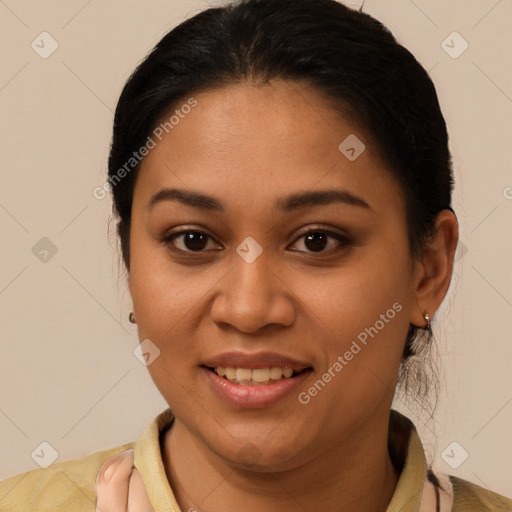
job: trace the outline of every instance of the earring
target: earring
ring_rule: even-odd
[[[431,334],[432,332],[431,325],[431,321],[429,313],[426,313],[423,315],[425,320],[427,323],[425,327],[422,328],[427,331]]]
[[[133,312],[130,312],[129,315],[129,322],[133,324],[137,323],[136,322]]]

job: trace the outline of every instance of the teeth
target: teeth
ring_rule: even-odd
[[[284,377],[289,378],[291,377],[293,373],[293,369],[289,368],[286,368],[282,370],[282,372]]]
[[[241,381],[247,381],[252,380],[252,371],[251,369],[237,368],[235,374],[236,376],[236,380]]]
[[[282,368],[278,367],[254,369],[226,367],[214,367],[214,372],[221,377],[224,377],[228,380],[235,383],[242,383],[250,385],[265,384],[269,383],[271,381],[276,381],[282,378],[288,378],[292,377],[294,370],[290,368]]]
[[[245,380],[252,380],[256,382],[267,382],[270,380],[271,376],[271,370],[268,368],[265,368],[261,369],[255,369],[250,372],[250,378]],[[242,379],[237,379],[240,380]]]
[[[229,380],[235,380],[236,378],[236,370],[235,368],[227,367],[225,370],[226,378]],[[223,370],[222,368],[219,369]]]
[[[275,367],[270,369],[270,378],[276,380],[280,379],[282,377],[283,369],[281,368]]]

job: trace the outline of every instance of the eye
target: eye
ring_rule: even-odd
[[[168,235],[162,238],[161,241],[164,245],[176,250],[184,252],[204,252],[204,250],[207,246],[209,240],[214,241],[210,236],[203,232],[195,230],[185,230]],[[218,245],[214,244],[214,249]],[[182,247],[176,247],[176,245],[180,245]]]
[[[295,251],[300,252],[325,253],[351,245],[351,239],[347,236],[327,229],[317,228],[303,233],[297,240],[304,240],[305,251],[300,249]],[[217,249],[218,245],[211,237],[202,231],[194,230],[185,230],[165,236],[160,240],[163,244],[173,250],[180,252],[198,253],[205,252],[210,241],[213,249]]]
[[[304,240],[303,244],[306,248],[306,252],[320,253],[331,252],[329,251],[343,248],[343,247],[351,245],[351,241],[348,236],[325,229],[318,228],[316,229],[310,230],[300,236],[298,240]],[[331,247],[329,250],[329,240],[334,240],[334,243],[331,243]],[[297,252],[305,252],[300,250]]]

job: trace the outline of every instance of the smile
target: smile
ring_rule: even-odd
[[[313,368],[309,367],[302,369],[294,370],[290,368],[275,367],[273,366],[255,369],[231,367],[207,367],[203,366],[202,369],[211,390],[215,396],[231,408],[240,409],[259,409],[269,407],[277,404],[291,396],[295,397],[298,392],[305,387],[305,382],[313,372]]]
[[[289,379],[301,373],[291,368],[272,367],[252,369],[248,368],[243,368],[223,367],[219,366],[214,368],[209,368],[209,370],[214,372],[220,377],[222,377],[234,384],[249,385],[266,385],[274,383],[284,379]]]

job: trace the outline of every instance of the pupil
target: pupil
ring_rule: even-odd
[[[204,248],[206,240],[206,238],[203,234],[195,232],[190,232],[185,235],[184,242],[187,248],[191,250],[199,250]]]
[[[324,233],[317,232],[311,233],[306,237],[306,245],[309,250],[320,251],[324,249],[326,244],[326,236]]]

